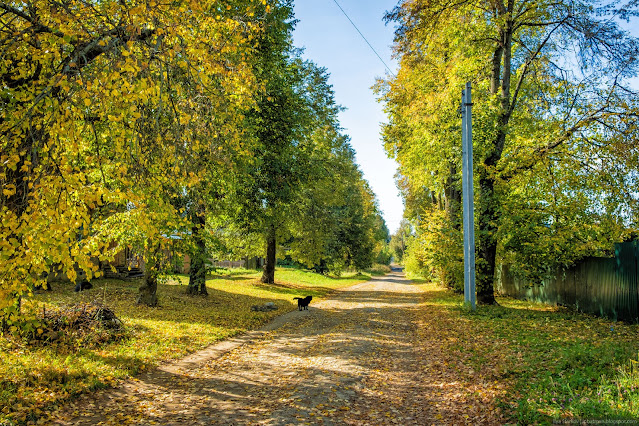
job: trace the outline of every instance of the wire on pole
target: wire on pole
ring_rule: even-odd
[[[378,53],[367,39],[348,15],[337,1],[338,0],[333,0],[333,1],[352,25],[374,53],[383,64],[388,72],[394,77],[396,77],[395,73],[392,72],[390,68]]]

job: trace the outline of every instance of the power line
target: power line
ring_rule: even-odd
[[[338,0],[333,0],[334,2],[342,12],[344,15],[368,45],[378,58],[383,64],[390,74],[396,77],[396,75],[392,72],[390,68],[374,48],[351,19],[341,6],[337,1]]]

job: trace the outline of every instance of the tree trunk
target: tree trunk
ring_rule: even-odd
[[[511,116],[512,109],[510,92],[513,27],[510,18],[505,21],[505,27],[500,30],[499,34],[501,42],[496,48],[492,62],[492,70],[490,90],[492,94],[500,94],[500,112],[497,118],[498,130],[494,140],[492,149],[487,155],[479,172],[479,181],[480,193],[479,198],[478,225],[479,230],[477,250],[476,275],[477,302],[481,304],[496,304],[494,293],[494,282],[496,266],[497,240],[496,236],[499,225],[499,217],[501,208],[494,192],[495,186],[495,177],[491,174],[501,159],[505,146],[508,126]],[[509,2],[509,8],[499,12],[503,15],[507,13],[512,3]]]
[[[140,291],[137,302],[139,305],[156,306],[158,305],[158,297],[157,293],[158,289],[158,276],[156,272],[150,271],[151,268],[146,267],[148,268],[144,273],[144,285],[139,289]]]
[[[262,283],[267,283],[271,284],[275,282],[274,277],[275,273],[276,255],[276,230],[274,225],[270,225],[269,232],[267,238],[267,245],[266,260],[265,264],[263,268],[263,274],[261,280]]]
[[[145,273],[145,285],[139,288],[139,293],[137,301],[138,304],[143,304],[148,306],[153,307],[157,306],[158,302],[157,293],[157,274],[147,271]]]
[[[459,183],[455,164],[449,164],[449,174],[447,178],[444,190],[445,199],[444,208],[447,214],[448,218],[454,229],[460,230],[462,225],[461,216],[462,194],[459,188]]]
[[[192,225],[192,236],[194,245],[194,249],[191,254],[191,264],[189,276],[189,283],[187,289],[187,294],[208,296],[208,292],[206,288],[206,243],[203,235],[206,222],[205,213],[193,214]]]
[[[137,300],[137,304],[143,304],[152,307],[158,306],[157,289],[157,280],[160,269],[160,245],[150,245],[144,276],[145,284],[139,288],[139,294]]]
[[[4,175],[3,183],[8,189],[13,185],[15,192],[12,196],[5,196],[4,192],[0,190],[0,205],[8,210],[8,218],[14,217],[20,224],[23,220],[23,216],[28,212],[34,189],[30,189],[30,185],[34,182],[33,177],[33,169],[39,165],[37,150],[33,147],[39,147],[48,137],[43,129],[37,130],[31,126],[23,139],[22,137],[20,147],[15,147],[15,153],[20,153],[18,161],[14,168],[10,168],[3,164],[0,168],[0,175]],[[22,284],[15,291],[11,292],[9,297],[13,298],[17,313],[21,315],[22,296],[29,288],[38,282],[34,280],[31,265],[28,269],[11,267],[11,277],[2,277]],[[20,258],[25,247],[22,232],[16,232],[16,228],[3,228],[10,232],[3,236],[4,241],[15,241],[17,249],[10,254],[4,265],[16,265]],[[8,311],[0,309],[0,317],[4,323],[8,317]],[[0,267],[0,275],[6,273]],[[4,124],[4,120],[0,120],[0,124]],[[9,132],[9,141],[12,136]],[[36,271],[39,276],[40,271]]]
[[[496,201],[494,198],[494,179],[486,174],[486,172],[480,173],[479,184],[480,190],[478,220],[479,234],[477,250],[478,254],[476,282],[477,300],[479,304],[497,304],[494,295],[494,281],[496,262],[496,256],[497,242],[496,238],[497,226],[497,210]]]

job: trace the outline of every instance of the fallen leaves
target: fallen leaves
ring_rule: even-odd
[[[76,395],[118,385],[123,378],[143,372],[166,360],[178,358],[220,340],[231,337],[262,324],[279,314],[296,308],[290,300],[298,288],[311,288],[321,296],[329,290],[363,281],[362,277],[355,279],[349,275],[337,279],[304,272],[283,270],[277,272],[281,277],[297,283],[295,289],[284,285],[269,289],[255,283],[257,274],[212,280],[208,282],[210,295],[207,299],[194,299],[184,294],[184,287],[173,283],[162,284],[160,290],[163,296],[161,309],[154,309],[136,306],[137,282],[106,280],[93,281],[100,295],[128,327],[127,339],[91,348],[55,344],[43,347],[26,345],[21,341],[0,340],[0,387],[3,391],[0,395],[0,421],[36,421],[62,402]],[[36,296],[38,300],[48,305],[60,306],[75,302],[91,302],[96,296],[91,292],[74,293],[71,285],[58,284],[53,291]],[[250,316],[249,306],[265,300],[273,300],[282,306],[281,312],[260,313],[258,317]]]
[[[97,406],[104,414],[100,420],[108,424],[151,423],[194,424],[256,424],[275,421],[303,424],[334,423],[354,425],[371,424],[379,425],[468,424],[498,425],[517,421],[516,416],[524,413],[528,422],[556,416],[558,412],[564,417],[580,415],[574,404],[586,405],[590,394],[602,391],[602,398],[618,398],[620,391],[623,397],[608,409],[623,412],[617,405],[632,403],[632,381],[639,373],[632,363],[623,375],[601,389],[596,382],[581,390],[571,389],[576,396],[561,396],[557,383],[541,397],[521,384],[540,385],[546,371],[564,365],[582,368],[583,362],[593,364],[588,351],[573,352],[587,344],[568,346],[560,337],[558,319],[546,312],[550,337],[546,340],[541,331],[536,331],[533,339],[521,331],[528,320],[537,321],[534,310],[499,312],[499,319],[485,310],[473,314],[462,310],[454,301],[457,296],[430,284],[417,287],[407,284],[381,284],[376,279],[318,304],[309,312],[295,316],[279,328],[247,337],[245,344],[218,358],[206,360],[189,369],[153,370],[125,383],[122,388],[79,399],[60,423],[93,424]],[[608,330],[608,326],[590,318],[568,324],[575,331],[578,324],[587,323],[592,330]],[[626,326],[615,325],[621,335],[632,336]],[[543,354],[548,363],[543,369],[536,363]],[[549,352],[549,345],[555,345],[558,352]],[[575,374],[572,370],[564,370],[563,375]],[[561,352],[574,358],[557,356]]]

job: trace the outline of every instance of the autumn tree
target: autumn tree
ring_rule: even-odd
[[[348,137],[342,134],[338,116],[341,109],[336,103],[333,90],[329,82],[330,73],[310,62],[297,59],[303,78],[301,88],[307,109],[299,152],[295,157],[302,167],[298,174],[300,181],[286,223],[289,234],[286,244],[291,249],[288,253],[294,260],[317,269],[339,272],[348,267],[364,269],[370,266],[380,248],[378,243],[385,238],[385,225],[377,207],[375,197],[355,162],[355,155]]]
[[[304,163],[301,155],[308,109],[303,93],[303,64],[295,59],[295,51],[292,45],[291,34],[294,25],[292,1],[281,1],[275,5],[265,24],[265,30],[257,41],[257,61],[255,65],[255,75],[264,84],[257,97],[255,109],[247,115],[249,129],[257,144],[251,178],[245,181],[239,192],[240,210],[238,215],[244,218],[245,229],[262,233],[266,248],[266,260],[262,281],[268,283],[274,282],[278,233],[286,232],[284,225],[292,202],[304,173]]]
[[[291,222],[290,254],[293,259],[320,272],[329,272],[338,273],[348,268],[363,270],[370,267],[386,244],[388,230],[379,210],[375,196],[355,162],[355,154],[347,138],[338,134],[334,137],[333,148],[328,151],[318,150],[318,154],[322,153],[326,157],[320,160],[316,157],[318,169],[311,179],[303,186],[298,196]]]
[[[348,139],[340,131],[337,115],[340,109],[336,104],[326,71],[310,61],[303,60],[292,44],[291,35],[294,25],[291,1],[279,2],[268,19],[264,33],[257,39],[256,76],[263,86],[257,97],[255,109],[247,115],[249,133],[247,137],[253,137],[257,145],[251,175],[239,183],[236,197],[238,208],[233,217],[238,226],[225,226],[220,232],[224,240],[226,236],[260,234],[266,248],[266,259],[262,282],[273,283],[278,249],[284,245],[291,250],[287,253],[294,259],[309,266],[327,256],[331,249],[337,257],[337,243],[341,255],[348,264],[357,259],[358,265],[366,264],[371,251],[361,248],[370,242],[368,234],[372,226],[363,223],[359,234],[357,226],[352,229],[352,241],[344,238],[337,240],[335,230],[350,220],[369,220],[370,192],[356,167]],[[343,252],[347,246],[353,248],[349,254]]]
[[[267,110],[255,110],[248,116],[258,144],[251,174],[238,182],[237,190],[232,196],[231,207],[239,207],[234,214],[226,214],[214,219],[216,229],[211,229],[213,246],[222,253],[245,257],[264,254],[260,244],[267,246],[266,281],[274,274],[277,251],[284,246],[292,260],[310,267],[330,263],[330,269],[337,271],[353,265],[353,259],[359,259],[361,268],[367,267],[379,240],[377,229],[385,229],[372,194],[355,163],[354,153],[347,136],[342,135],[338,120],[340,108],[335,102],[332,88],[328,82],[328,72],[309,61],[302,60],[293,49],[282,60],[283,72],[289,74],[279,83],[292,85],[286,90],[289,102],[276,102],[277,97],[263,95],[263,102],[277,104]],[[273,126],[277,124],[280,131],[286,130],[288,134],[274,133]],[[363,222],[361,227],[349,227],[358,220]],[[269,138],[280,138],[265,145]],[[295,108],[281,114],[283,108]],[[280,84],[276,90],[283,91]]]
[[[583,255],[602,253],[636,223],[636,194],[632,189],[636,182],[638,96],[627,81],[637,73],[638,41],[620,28],[619,21],[637,16],[636,3],[498,1],[451,3],[415,0],[401,2],[386,18],[398,24],[395,47],[402,64],[398,75],[379,88],[386,102],[390,120],[383,132],[387,149],[400,163],[400,181],[409,200],[420,200],[413,212],[425,231],[454,236],[458,228],[458,210],[452,202],[458,200],[460,164],[459,99],[464,82],[473,82],[477,247],[477,282],[478,302],[494,303],[493,281],[498,257],[517,263],[520,270],[535,279],[545,268],[569,264]],[[435,245],[428,256],[437,257],[438,249]]]
[[[344,261],[344,266],[353,268],[359,271],[364,270],[372,266],[389,237],[388,229],[382,217],[374,194],[368,183],[361,176],[355,185],[348,185],[346,198],[339,215],[339,226],[334,231],[335,236],[330,252],[341,254],[337,259]]]
[[[189,283],[186,290],[190,294],[207,295],[206,282],[207,262],[212,252],[206,247],[210,242],[212,229],[209,222],[219,216],[224,216],[227,209],[233,209],[236,201],[232,195],[242,180],[249,179],[250,165],[254,156],[253,138],[246,129],[250,126],[246,114],[253,108],[261,88],[253,73],[260,57],[258,49],[257,36],[263,31],[274,10],[268,1],[255,4],[249,1],[231,3],[216,10],[216,19],[231,22],[249,12],[259,24],[252,33],[249,28],[235,28],[243,35],[236,45],[229,45],[224,54],[225,62],[220,64],[220,72],[205,76],[210,85],[203,88],[192,74],[181,76],[190,94],[186,99],[203,99],[198,102],[190,102],[192,111],[188,125],[193,126],[197,138],[185,145],[186,154],[184,166],[196,179],[196,184],[189,187],[184,196],[190,227],[183,236],[188,242],[190,261]],[[238,65],[251,72],[231,75]],[[227,80],[235,81],[235,87],[229,86]]]
[[[1,166],[0,281],[3,308],[8,308],[57,265],[73,281],[79,267],[91,278],[99,275],[97,260],[107,261],[113,254],[113,242],[151,248],[147,271],[148,304],[155,304],[155,253],[168,234],[187,225],[184,216],[172,199],[203,181],[202,170],[188,166],[206,152],[211,157],[236,143],[231,129],[235,113],[246,108],[251,99],[246,94],[254,80],[246,60],[252,49],[251,39],[260,31],[252,2],[198,2],[185,0],[169,4],[105,1],[97,3],[74,1],[3,2],[0,6],[0,43],[2,47],[0,71],[3,87],[0,97]],[[219,127],[213,116],[226,124]]]

